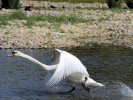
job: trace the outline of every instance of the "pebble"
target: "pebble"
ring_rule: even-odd
[[[14,23],[15,22],[11,22],[11,26],[3,26],[6,28],[0,28],[0,32],[1,34],[0,36],[1,40],[8,40],[5,42],[0,41],[0,48],[40,48],[59,47],[66,47],[79,46],[83,45],[87,43],[91,44],[96,43],[100,44],[101,43],[126,46],[133,46],[133,20],[132,13],[123,12],[119,13],[121,14],[109,11],[93,10],[82,10],[74,9],[69,10],[69,9],[64,9],[63,11],[47,10],[38,11],[36,10],[29,12],[31,11],[26,11],[27,16],[40,14],[45,15],[52,14],[50,15],[59,16],[63,14],[64,14],[64,10],[65,10],[65,14],[69,16],[71,14],[75,11],[75,15],[76,17],[87,18],[91,18],[95,20],[95,21],[90,22],[86,23],[81,23],[71,24],[69,21],[68,24],[62,24],[61,27],[65,32],[62,32],[58,31],[52,27],[50,28],[44,26],[42,27],[38,27],[34,26],[31,30],[22,24],[21,27],[15,28]],[[100,22],[98,20],[102,15],[105,19],[106,18],[104,14],[109,15],[113,14],[113,17],[110,17],[109,20]],[[14,11],[14,10],[3,9],[5,10],[1,11],[0,10],[0,14],[10,13]],[[122,20],[128,18],[132,19],[130,21]],[[51,23],[47,22],[45,22],[46,25],[52,25]],[[3,34],[8,31],[12,32],[10,33],[12,34]],[[22,23],[22,21],[17,19],[17,23]],[[36,34],[31,34],[29,33],[33,32]],[[78,12],[82,12],[79,15]],[[39,23],[43,23],[44,22],[37,22]],[[72,5],[70,5],[74,7],[76,6]]]
[[[64,36],[68,34],[64,33],[61,33],[57,32],[56,35],[63,35]]]

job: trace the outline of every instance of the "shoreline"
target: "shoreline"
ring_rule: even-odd
[[[91,10],[85,9],[67,9],[59,10],[55,9],[51,10],[42,10],[40,11],[42,12],[37,15],[43,15],[44,17],[50,14],[50,15],[55,16],[60,16],[64,15],[68,17],[72,15],[76,18],[89,19],[93,19],[87,22],[80,22],[72,24],[73,23],[66,23],[68,24],[63,23],[59,25],[58,24],[60,23],[52,23],[47,21],[39,22],[35,22],[35,25],[32,26],[32,28],[28,28],[24,23],[26,23],[26,20],[19,20],[9,21],[10,24],[5,26],[4,25],[0,27],[0,47],[1,49],[22,48],[48,48],[69,47],[79,47],[84,46],[87,44],[91,44],[89,45],[96,44],[103,44],[121,46],[128,47],[132,47],[133,45],[133,11],[127,12],[128,10],[117,11],[109,10],[100,10],[89,9]],[[35,11],[25,11],[28,17],[29,16],[35,15],[36,12],[41,12],[37,10],[33,10]]]

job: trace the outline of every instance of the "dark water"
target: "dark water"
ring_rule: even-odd
[[[93,47],[88,47],[69,49],[63,49],[77,56],[83,63],[86,66],[91,77],[97,81],[102,83],[106,85],[105,87],[90,87],[91,91],[90,94],[85,91],[80,85],[76,86],[76,90],[71,94],[61,95],[62,94],[57,94],[56,91],[62,91],[60,90],[66,91],[70,89],[71,89],[71,84],[67,83],[66,81],[62,81],[59,85],[52,88],[48,88],[44,86],[44,78],[47,73],[41,68],[37,65],[23,58],[17,57],[5,57],[9,54],[14,50],[0,50],[0,99],[5,100],[3,99],[10,100],[60,100],[64,99],[65,100],[78,100],[82,99],[91,100],[133,100],[133,49],[129,48],[117,47],[109,46],[111,47],[97,46],[91,46]],[[21,51],[35,58],[44,63],[49,64],[51,59],[52,54],[52,50],[47,50],[39,49],[31,50],[23,49],[19,51]]]

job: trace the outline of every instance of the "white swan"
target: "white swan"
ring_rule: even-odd
[[[73,87],[72,90],[68,91],[69,93],[73,91],[74,89],[75,91],[75,85],[78,84],[82,84],[83,88],[87,91],[89,92],[91,90],[87,87],[88,85],[95,86],[104,86],[104,85],[95,81],[91,78],[90,78],[88,73],[85,67],[78,58],[71,54],[65,51],[57,49],[55,49],[53,54],[53,58],[51,64],[52,65],[47,65],[42,63],[30,56],[19,51],[15,51],[11,53],[8,57],[13,56],[18,56],[23,57],[39,65],[45,69],[48,73],[45,79],[47,81],[46,84],[46,85],[50,87],[51,86],[57,85],[61,80],[65,79],[71,82]]]

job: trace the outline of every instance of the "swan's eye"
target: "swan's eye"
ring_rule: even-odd
[[[12,52],[12,54],[16,54],[18,52]]]

